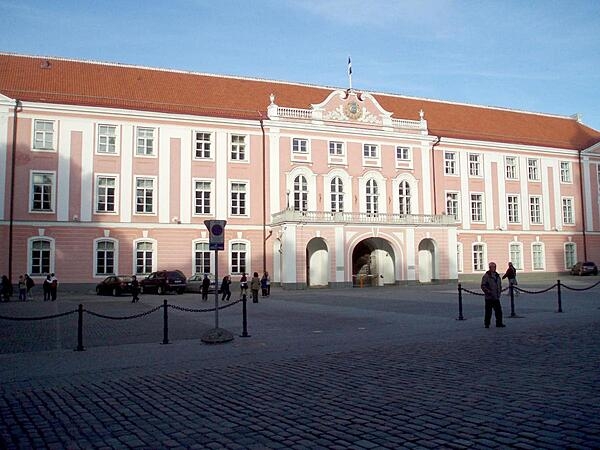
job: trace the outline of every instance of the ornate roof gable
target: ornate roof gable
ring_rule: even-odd
[[[335,90],[321,103],[311,105],[314,112],[314,116],[322,118],[323,120],[342,121],[352,121],[383,126],[391,126],[391,119],[392,113],[385,110],[371,94],[357,92],[353,90]]]

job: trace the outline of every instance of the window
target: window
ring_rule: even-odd
[[[481,155],[479,154],[469,154],[469,175],[478,177],[482,176],[481,167]]]
[[[308,186],[306,178],[302,175],[298,175],[294,180],[293,193],[293,201],[294,199],[293,208],[294,211],[307,211],[308,191]]]
[[[485,263],[484,244],[474,244],[473,247],[473,251],[472,255],[473,261],[473,267],[474,271],[485,271]]]
[[[33,148],[39,150],[55,150],[54,139],[55,135],[54,130],[54,121],[46,120],[34,120],[34,127]]]
[[[515,195],[508,195],[507,200],[508,223],[520,223],[519,204],[519,196]]]
[[[101,153],[116,154],[116,133],[117,127],[112,125],[103,125],[99,124],[98,127],[98,135],[97,152]]]
[[[54,212],[55,173],[32,172],[31,199],[31,211],[38,212]]]
[[[197,159],[211,159],[212,139],[212,133],[203,131],[195,131],[194,134],[194,146],[195,152],[194,157]]]
[[[411,214],[411,197],[410,184],[405,180],[400,182],[399,187],[398,193],[399,203],[399,214]]]
[[[115,275],[115,243],[110,240],[102,240],[96,242],[96,275]]]
[[[96,213],[113,213],[116,211],[115,207],[116,185],[116,178],[111,176],[98,176],[96,183]]]
[[[211,251],[209,249],[209,243],[205,242],[196,242],[194,250],[194,273],[212,273],[210,262]]]
[[[153,246],[152,242],[144,241],[136,242],[135,259],[136,266],[135,271],[136,275],[147,275],[153,272]]]
[[[562,197],[562,206],[563,224],[571,225],[575,224],[574,223],[573,199],[573,198]]]
[[[517,270],[522,270],[523,267],[522,262],[522,247],[521,243],[514,242],[509,244],[509,259]]]
[[[561,161],[560,164],[560,178],[562,183],[570,183],[572,182],[572,178],[571,163],[567,161]]]
[[[366,210],[367,214],[378,214],[378,197],[379,195],[378,190],[378,186],[376,180],[371,179],[366,182]]]
[[[533,224],[542,224],[541,201],[541,197],[537,196],[532,196],[529,198],[530,214],[530,222]]]
[[[155,154],[154,147],[154,128],[145,128],[141,127],[137,129],[137,141],[136,154],[142,156],[151,156]]]
[[[483,194],[471,194],[471,220],[474,222],[483,222]]]
[[[532,254],[533,270],[544,270],[544,249],[542,243],[533,243],[532,246]]]
[[[235,242],[231,244],[231,274],[236,275],[240,275],[247,272],[247,267],[246,263],[247,255],[247,245],[244,243]]]
[[[211,181],[195,181],[194,198],[194,213],[198,215],[205,214],[211,214],[211,199],[212,185]]]
[[[343,182],[340,177],[336,177],[331,180],[331,212],[344,212],[344,203]]]
[[[240,182],[231,182],[231,215],[241,216],[246,215],[247,189],[247,184]]]
[[[364,144],[363,147],[363,156],[366,158],[376,158],[378,157],[377,146],[378,145],[370,144]]]
[[[43,275],[51,272],[51,255],[52,249],[50,241],[41,239],[31,240],[31,256],[30,275]]]
[[[513,156],[507,156],[505,159],[506,179],[513,180],[517,180],[518,178],[518,158]]]
[[[333,141],[329,141],[329,154],[332,156],[343,156],[344,154],[344,147],[342,142]]]
[[[457,156],[455,152],[450,152],[446,151],[445,153],[444,151],[444,166],[445,174],[450,175],[455,175],[458,173],[457,170]]]
[[[141,213],[141,214],[154,212],[154,180],[150,178],[136,178],[136,213]]]
[[[575,243],[566,243],[564,247],[565,261],[565,268],[568,269],[572,268],[576,263],[577,262],[576,245]]]
[[[446,196],[446,215],[453,216],[455,220],[459,221],[459,199],[458,201],[459,193],[457,192],[449,192]]]
[[[407,147],[397,146],[396,149],[396,160],[399,161],[410,161],[411,158],[410,153],[410,149]]]
[[[294,138],[292,140],[292,151],[295,153],[301,153],[305,154],[308,153],[308,140],[306,139]]]
[[[230,159],[233,161],[246,161],[246,135],[237,135],[233,134],[235,135],[231,135],[231,146]]]
[[[540,175],[539,160],[537,159],[533,159],[529,158],[531,159],[527,159],[528,173],[528,179],[532,181],[539,181],[540,179]]]

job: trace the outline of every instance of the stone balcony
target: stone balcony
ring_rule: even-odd
[[[427,226],[456,226],[456,221],[453,216],[445,215],[409,214],[391,214],[377,213],[373,214],[365,213],[343,212],[311,211],[299,211],[287,209],[272,215],[272,225],[280,225],[286,223],[309,223],[314,224],[325,223],[345,225],[352,224],[359,224],[370,225],[374,224],[381,225]]]

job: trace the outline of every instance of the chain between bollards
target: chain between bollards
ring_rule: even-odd
[[[162,344],[169,344],[168,331],[168,308],[167,301],[165,298],[163,305],[163,340]]]
[[[243,331],[240,337],[250,337],[247,330],[247,297],[245,293],[242,295],[243,311]]]
[[[78,310],[78,343],[77,347],[74,351],[84,351],[85,349],[83,345],[83,305],[79,303]]]
[[[465,320],[463,314],[462,294],[462,288],[461,283],[458,283],[458,288],[459,308],[459,316],[457,320]]]

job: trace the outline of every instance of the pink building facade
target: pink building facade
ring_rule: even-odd
[[[162,269],[180,269],[188,276],[199,271],[232,275],[235,281],[243,272],[270,272],[271,280],[287,288],[381,285],[456,280],[463,274],[483,273],[492,259],[502,268],[511,260],[521,272],[565,272],[578,260],[600,260],[600,133],[572,118],[340,89],[69,60],[0,54],[0,239],[6,244],[0,257],[0,273],[29,274],[36,278],[55,271],[62,282],[94,283],[111,274],[145,274]],[[215,261],[204,220],[226,220],[225,248]]]

